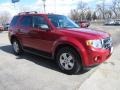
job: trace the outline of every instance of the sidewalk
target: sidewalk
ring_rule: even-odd
[[[120,45],[118,46],[115,48],[114,47],[114,51],[111,57],[108,61],[103,63],[103,64],[99,66],[97,70],[92,74],[90,78],[85,81],[80,87],[79,90],[120,90]]]

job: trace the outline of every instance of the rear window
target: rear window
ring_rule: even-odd
[[[19,18],[19,16],[14,16],[11,22],[10,26],[15,26],[16,25]]]

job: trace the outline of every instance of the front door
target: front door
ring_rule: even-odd
[[[56,39],[57,35],[56,34],[51,28],[48,24],[44,16],[39,16],[41,15],[37,16],[37,15],[33,17],[33,28],[30,32],[30,36],[32,37],[32,42],[33,48],[37,49],[38,50],[50,53],[53,45],[53,43]]]

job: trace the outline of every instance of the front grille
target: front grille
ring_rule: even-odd
[[[103,48],[108,49],[110,49],[112,46],[112,38],[110,37],[103,39]]]

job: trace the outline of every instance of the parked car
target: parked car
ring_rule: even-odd
[[[3,25],[4,26],[4,30],[7,31],[8,31],[8,29],[10,25],[8,23]]]
[[[0,31],[3,31],[4,28],[3,25],[0,25]]]
[[[81,20],[83,21],[76,21],[76,22],[81,28],[85,28],[90,26],[90,22],[86,20]]]
[[[114,25],[115,23],[115,21],[113,20],[106,20],[105,23],[105,25]]]
[[[118,19],[119,20],[115,20],[115,25],[120,25],[120,20]]]
[[[110,19],[112,20],[107,20],[105,21],[105,25],[120,25],[120,20],[118,19],[119,20],[114,20]]]
[[[63,15],[51,14],[28,13],[29,12],[25,13],[26,12],[16,15],[12,20],[9,29],[9,38],[13,48],[15,54],[18,55],[22,54],[23,52],[24,51],[37,55],[56,60],[59,67],[64,73],[70,74],[74,74],[78,73],[84,68],[89,68],[100,64],[105,61],[111,56],[113,48],[112,45],[112,41],[111,37],[108,33],[100,31],[98,31],[86,28],[81,28],[70,19],[67,17]]]

